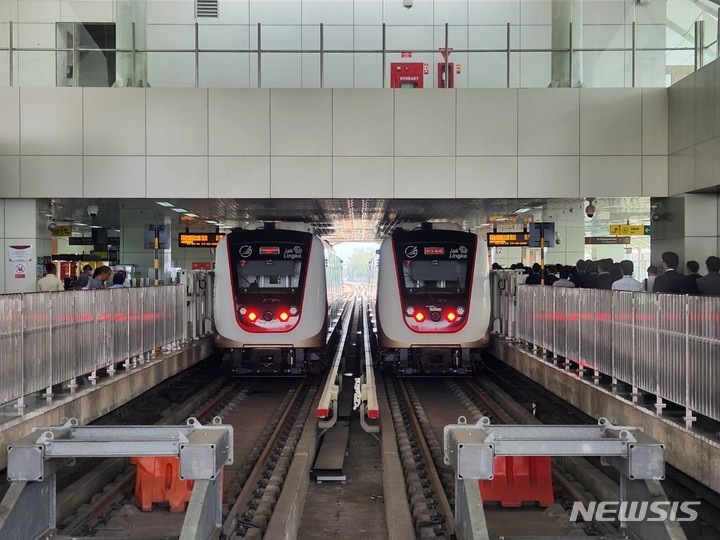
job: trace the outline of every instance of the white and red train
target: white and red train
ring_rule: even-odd
[[[397,228],[383,241],[379,250],[376,310],[377,329],[381,360],[384,365],[391,365],[396,373],[408,375],[422,375],[445,374],[468,375],[480,357],[480,350],[488,345],[491,308],[489,288],[487,247],[485,241],[474,233],[462,231],[458,225],[446,223],[423,223],[411,230]]]
[[[214,317],[216,346],[226,349],[225,359],[234,375],[298,375],[314,369],[322,364],[325,358],[327,338],[339,316],[343,301],[341,260],[314,234],[310,225],[299,223],[267,223],[253,228],[235,229],[221,240],[216,249],[214,290]]]

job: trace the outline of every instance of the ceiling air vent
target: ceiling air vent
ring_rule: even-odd
[[[218,0],[196,0],[196,18],[207,17],[218,17]]]

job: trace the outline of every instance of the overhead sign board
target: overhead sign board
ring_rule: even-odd
[[[216,247],[221,239],[226,234],[220,233],[179,233],[179,239],[178,241],[179,247]]]
[[[529,247],[541,247],[541,238],[544,239],[543,247],[555,247],[555,235],[554,222],[531,222],[529,225]]]
[[[489,247],[509,247],[514,246],[521,247],[528,246],[529,242],[529,233],[521,232],[491,232],[487,234],[487,243]]]
[[[609,230],[610,234],[615,235],[631,236],[635,236],[650,235],[650,226],[638,224],[631,225],[625,224],[627,225],[610,225]]]
[[[629,236],[614,236],[610,237],[585,237],[585,244],[604,245],[629,244],[631,240]]]
[[[55,229],[51,231],[53,237],[68,237],[72,235],[72,225],[57,225]]]

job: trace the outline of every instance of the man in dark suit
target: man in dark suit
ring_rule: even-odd
[[[679,256],[674,252],[663,252],[661,264],[664,268],[664,273],[655,279],[653,292],[658,292],[678,294],[684,294],[688,292],[689,286],[688,278],[684,275],[678,272],[677,268],[679,264]]]
[[[610,290],[614,281],[616,280],[609,272],[613,263],[611,259],[603,259],[598,262],[598,274],[593,281],[593,288],[606,290]]]
[[[698,279],[696,283],[701,294],[715,296],[720,296],[720,258],[711,255],[706,261],[706,263],[708,274]]]

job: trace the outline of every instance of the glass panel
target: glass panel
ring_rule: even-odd
[[[353,63],[353,54],[349,53],[329,53],[325,55],[324,64],[324,88],[353,88],[354,84],[353,77],[354,68]]]
[[[147,84],[153,87],[167,87],[190,88],[195,87],[195,62],[194,53],[181,53],[177,52],[167,53],[147,52]]]
[[[49,52],[25,51],[16,53],[17,73],[18,76],[16,80],[18,86],[47,87],[56,87],[56,67],[55,52]]]
[[[245,53],[200,53],[199,58],[199,86],[211,88],[249,88],[249,54]]]
[[[382,54],[378,53],[354,53],[354,88],[382,88],[382,77],[383,73],[382,58]],[[386,80],[386,87],[390,87],[389,77]]]

